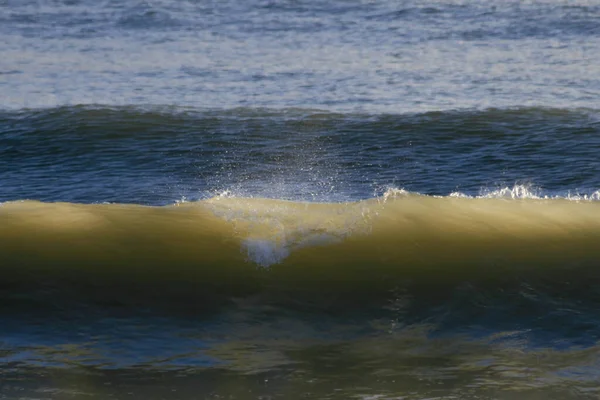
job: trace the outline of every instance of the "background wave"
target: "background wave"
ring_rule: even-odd
[[[450,111],[419,114],[339,114],[315,110],[295,109],[274,110],[251,108],[224,110],[200,110],[171,107],[159,108],[119,107],[115,108],[84,106],[0,113],[0,178],[3,183],[0,200],[33,199],[45,201],[142,203],[158,205],[171,203],[183,197],[192,200],[207,198],[227,190],[241,197],[255,196],[297,200],[346,201],[373,197],[392,185],[425,194],[444,195],[459,191],[470,196],[523,183],[545,195],[592,194],[600,187],[600,164],[597,155],[600,150],[600,124],[597,111],[533,108]]]

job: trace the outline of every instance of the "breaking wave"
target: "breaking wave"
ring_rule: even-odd
[[[4,203],[0,210],[4,222],[0,227],[0,254],[3,274],[18,273],[70,274],[127,278],[138,280],[175,279],[228,282],[253,276],[263,270],[276,277],[298,281],[330,281],[339,283],[385,276],[450,276],[458,274],[494,274],[508,269],[589,266],[597,264],[600,254],[597,244],[600,239],[600,205],[597,192],[587,196],[573,196],[569,199],[542,197],[528,191],[524,186],[490,192],[474,198],[455,193],[445,197],[426,196],[392,188],[380,197],[356,202],[338,203],[312,203],[260,198],[242,198],[219,196],[199,202],[180,202],[170,206],[156,207],[120,204],[98,204],[92,205],[22,201]]]

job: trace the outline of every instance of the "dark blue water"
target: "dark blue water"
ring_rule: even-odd
[[[538,399],[597,398],[599,389],[598,364],[600,329],[596,241],[600,191],[600,3],[594,0],[492,1],[245,1],[161,0],[133,2],[73,0],[0,1],[0,398],[295,399],[418,399],[433,398]],[[237,236],[215,240],[214,257],[224,264],[197,262],[212,249],[199,240],[196,255],[190,257],[187,239],[220,237],[224,228],[198,211],[178,215],[170,205],[225,199],[267,198],[297,202],[352,203],[396,193],[393,188],[423,195],[423,206],[411,206],[387,225],[389,240],[402,236],[402,223],[441,228],[426,235],[415,230],[413,262],[431,272],[423,272],[375,246],[363,249],[379,255],[360,266],[349,257],[347,274],[336,264],[336,280],[316,267],[344,258],[290,258],[290,266],[310,271],[296,276],[243,259]],[[281,202],[266,211],[249,202],[250,222],[277,227],[273,241],[258,242],[258,249],[275,252],[297,235],[329,235],[343,209],[319,216],[297,209],[283,215]],[[457,263],[447,243],[478,254],[477,230],[491,255],[473,269],[473,256]],[[472,243],[451,242],[446,230],[453,218],[464,218]],[[52,208],[22,200],[65,203]],[[520,257],[497,255],[503,245]],[[428,204],[438,196],[442,202],[438,210]],[[498,234],[497,247],[485,241]],[[301,242],[298,251],[313,245]]]
[[[4,134],[0,137],[1,181],[0,201],[28,199],[46,201],[135,203],[162,205],[184,199],[198,200],[227,192],[232,195],[320,201],[345,201],[370,198],[393,186],[429,195],[459,193],[475,196],[523,185],[527,192],[510,196],[596,196],[600,183],[600,122],[597,111],[589,109],[524,108],[436,112],[411,114],[335,114],[321,111],[292,109],[273,111],[262,109],[234,109],[226,111],[177,110],[156,108],[81,106],[25,111],[6,111],[0,114]]]

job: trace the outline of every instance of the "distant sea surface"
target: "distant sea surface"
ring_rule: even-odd
[[[76,0],[0,0],[0,399],[596,399],[600,394],[600,1],[390,1],[235,1],[163,0],[135,2]]]

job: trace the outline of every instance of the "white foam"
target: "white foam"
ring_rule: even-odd
[[[402,197],[405,197],[411,195],[417,195],[420,193],[414,192],[410,192],[402,188],[399,188],[389,187],[379,199],[380,201],[384,203],[391,199]]]
[[[264,268],[266,268],[272,265],[279,263],[289,256],[290,250],[284,245],[278,245],[276,242],[268,240],[247,239],[243,242],[242,246],[247,255],[248,260],[253,262]]]
[[[476,198],[494,198],[517,199],[535,199],[550,198],[542,194],[540,189],[528,184],[523,185],[515,185],[511,188],[512,187],[505,187],[493,190],[485,189],[481,190],[481,194]]]
[[[566,198],[570,200],[577,201],[600,201],[600,190],[598,190],[590,194],[581,194],[577,193],[573,194],[569,193]]]
[[[322,246],[338,242],[358,231],[368,231],[370,214],[361,203],[340,204],[337,210],[316,208],[310,215],[304,215],[305,208],[296,203],[283,201],[268,201],[254,200],[239,198],[232,202],[228,194],[222,196],[214,197],[204,203],[208,206],[215,215],[233,224],[235,230],[248,236],[242,238],[242,251],[248,260],[262,267],[267,267],[280,263],[293,252],[302,248]],[[305,207],[310,207],[309,203],[305,203]]]
[[[290,255],[294,251],[302,248],[309,247],[321,246],[338,242],[342,240],[340,237],[334,235],[321,233],[305,236],[297,242],[292,240],[286,241],[278,241],[263,239],[247,239],[242,243],[242,247],[247,256],[247,260],[251,261],[264,268],[280,263]]]
[[[491,199],[495,198],[502,199],[544,199],[542,200],[559,199],[573,201],[600,201],[600,190],[590,193],[568,192],[560,194],[556,193],[552,194],[544,192],[541,188],[530,185],[515,185],[512,187],[503,187],[492,190],[488,189],[482,189],[479,195],[475,196],[471,196],[461,192],[453,192],[448,195],[448,197],[459,198],[470,198]]]

